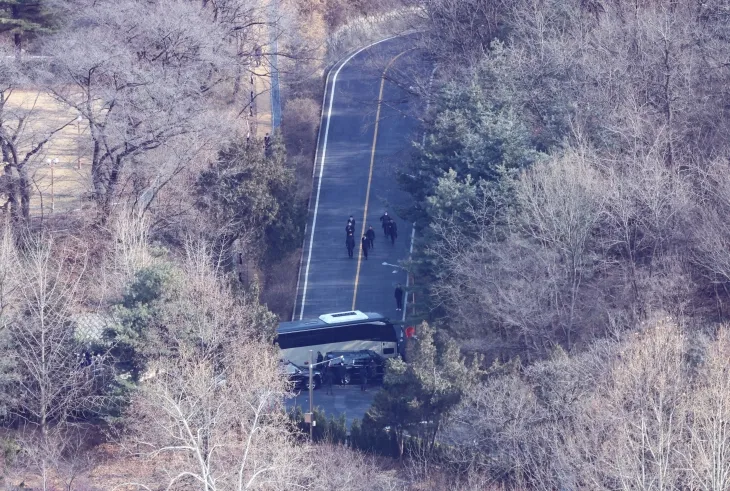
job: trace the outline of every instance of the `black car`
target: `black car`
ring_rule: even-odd
[[[289,381],[292,385],[293,389],[297,391],[308,390],[309,386],[309,369],[300,367],[291,362],[287,361],[283,363],[284,370],[285,370]],[[313,370],[313,388],[316,389],[321,385],[322,379],[322,373],[318,370]]]
[[[369,380],[382,380],[385,368],[385,358],[371,350],[360,350],[358,351],[335,351],[326,353],[324,359],[333,361],[328,369],[334,370],[335,377],[333,380],[335,384],[339,383],[337,376],[340,362],[344,368],[344,373],[341,375],[345,384],[348,384],[355,380],[359,381],[364,368],[367,372]]]

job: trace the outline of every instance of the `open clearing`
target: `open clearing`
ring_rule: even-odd
[[[5,109],[5,124],[12,128],[16,128],[20,119],[24,117],[24,127],[18,138],[21,159],[39,141],[44,138],[51,132],[67,124],[65,128],[54,135],[41,151],[31,157],[28,164],[33,185],[33,192],[31,200],[31,212],[32,216],[47,215],[52,212],[68,212],[80,208],[83,197],[91,192],[90,168],[88,155],[83,146],[87,138],[88,124],[83,120],[79,121],[75,111],[60,103],[48,94],[32,90],[15,90],[8,99]],[[58,163],[54,165],[53,172],[47,163],[47,159],[58,159]]]

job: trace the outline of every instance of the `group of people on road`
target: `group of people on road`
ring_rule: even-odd
[[[353,258],[356,245],[355,236],[354,237],[356,221],[351,214],[348,219],[346,227],[346,246],[349,258]],[[380,218],[385,237],[391,237],[391,243],[394,244],[397,234],[397,223],[390,217],[387,211]],[[367,260],[369,252],[374,249],[375,243],[375,233],[372,226],[369,226],[367,230],[360,240],[363,257]]]
[[[347,369],[342,359],[333,359],[323,365],[322,372],[323,382],[326,388],[326,394],[333,395],[333,386],[336,381],[338,385],[343,386],[347,384]],[[368,387],[369,381],[375,380],[377,368],[374,361],[370,360],[368,364],[355,366],[355,372],[351,374],[359,378],[361,391],[366,391]],[[321,352],[318,352],[317,359],[320,364],[323,359]]]
[[[351,214],[347,220],[346,229],[346,246],[349,258],[353,258],[356,245],[355,236],[354,237],[356,222],[354,218]],[[385,211],[380,218],[383,230],[385,236],[391,238],[391,244],[394,244],[397,234],[397,222]],[[375,233],[372,226],[369,226],[367,231],[360,240],[362,253],[363,257],[367,260],[370,251],[374,249],[375,241]],[[395,290],[394,294],[396,301],[397,311],[402,311],[404,292],[402,287],[399,283]]]

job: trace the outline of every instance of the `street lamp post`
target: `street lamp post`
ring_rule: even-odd
[[[313,415],[313,386],[314,388],[313,372],[314,366],[330,363],[332,361],[338,359],[343,359],[344,361],[344,356],[340,356],[329,360],[325,360],[317,363],[313,363],[313,350],[309,350],[309,419],[309,424],[310,442],[314,441],[313,440],[313,426],[315,425],[315,421]]]
[[[79,115],[76,120],[77,124],[77,169],[80,170],[81,168],[81,161],[80,140],[80,136],[81,132],[80,129],[80,125],[83,119],[81,115]]]
[[[51,211],[53,212],[55,209],[54,184],[54,169],[55,165],[59,163],[59,158],[49,159],[45,160],[50,167],[51,171]]]
[[[310,437],[310,442],[314,441],[313,440],[313,428],[315,421],[313,415],[313,350],[309,350],[309,403],[310,423],[309,427]]]

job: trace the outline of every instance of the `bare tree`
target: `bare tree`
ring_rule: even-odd
[[[20,67],[6,67],[10,68],[0,83],[0,148],[2,160],[5,164],[2,179],[2,192],[8,200],[2,206],[3,210],[8,210],[15,221],[23,223],[27,225],[30,219],[30,203],[33,190],[33,173],[43,162],[43,150],[55,136],[66,128],[75,123],[75,118],[68,117],[61,121],[55,121],[41,129],[38,124],[40,117],[39,100],[43,94],[37,93],[34,99],[28,104],[16,106],[10,102],[11,97],[20,98],[23,86],[36,82],[30,73],[18,74]]]
[[[579,487],[617,487],[623,489],[678,489],[683,481],[681,455],[686,449],[685,407],[688,401],[689,375],[684,360],[686,349],[685,336],[673,320],[659,320],[643,333],[630,336],[608,370],[607,377],[597,382],[596,391],[579,401],[573,423],[560,428],[560,438],[566,442],[564,449],[569,455],[567,461],[574,472]]]
[[[697,386],[687,401],[689,449],[683,455],[688,472],[690,486],[696,489],[713,490],[727,489],[730,485],[730,379],[728,375],[730,368],[730,339],[727,326],[718,330],[716,339],[709,344],[705,360],[697,378]]]
[[[236,346],[224,361],[188,348],[181,348],[176,358],[166,360],[156,376],[144,384],[134,401],[127,418],[129,425],[129,440],[142,456],[156,462],[161,472],[156,481],[171,487],[187,484],[200,489],[257,489],[266,483],[287,489],[297,481],[299,473],[306,471],[306,465],[300,460],[303,455],[294,442],[287,417],[281,406],[287,388],[278,368],[278,358],[272,347],[243,339],[230,340]]]
[[[74,441],[71,425],[81,416],[93,414],[99,406],[103,394],[98,391],[97,376],[105,371],[104,354],[92,356],[79,341],[75,328],[74,316],[78,311],[78,289],[86,267],[86,251],[72,251],[55,244],[52,240],[27,236],[17,257],[14,270],[19,286],[19,311],[8,327],[9,342],[4,356],[13,358],[18,373],[10,389],[14,397],[12,413],[23,430],[24,451],[27,457],[23,463],[32,466],[42,477],[45,489],[49,486],[52,474],[67,457]]]
[[[227,33],[197,3],[172,1],[152,2],[91,2],[80,0],[65,31],[47,45],[47,50],[54,60],[54,75],[49,81],[50,91],[88,122],[94,195],[103,220],[109,216],[112,206],[122,189],[130,187],[140,195],[150,185],[148,200],[183,167],[205,155],[204,148],[188,145],[193,140],[215,149],[232,135],[234,127],[216,104],[216,98],[235,74],[236,61],[228,56]],[[141,171],[141,175],[151,175],[153,179],[141,182],[141,188],[134,190],[134,176]],[[170,152],[176,145],[187,145],[186,151]]]

